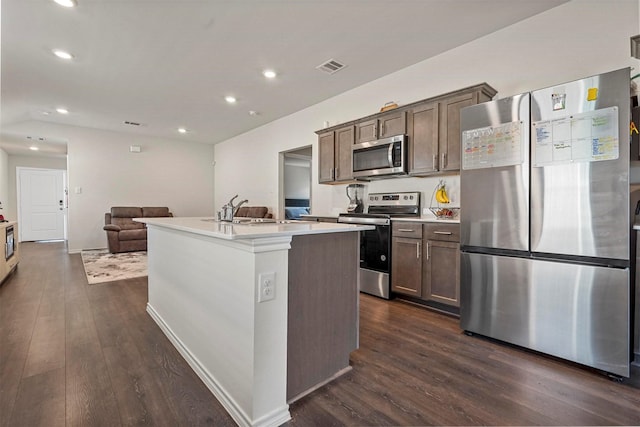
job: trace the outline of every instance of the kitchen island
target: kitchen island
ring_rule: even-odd
[[[244,426],[277,426],[290,419],[288,404],[349,370],[349,354],[358,347],[358,290],[359,231],[372,228],[358,225],[303,222],[245,222],[239,224],[220,222],[207,218],[138,218],[148,227],[148,250],[149,292],[147,310],[177,349],[238,424]]]

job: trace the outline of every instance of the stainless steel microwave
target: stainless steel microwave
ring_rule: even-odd
[[[388,175],[407,175],[406,161],[407,154],[407,139],[406,135],[398,135],[388,138],[355,144],[352,146],[352,152],[353,178],[359,178],[366,177],[371,178],[382,177]]]

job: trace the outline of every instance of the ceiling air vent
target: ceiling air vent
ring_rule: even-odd
[[[331,59],[316,67],[318,69],[329,74],[333,74],[347,66],[333,59]]]

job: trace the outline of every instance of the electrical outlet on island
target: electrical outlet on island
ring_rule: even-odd
[[[269,273],[262,273],[259,275],[258,292],[258,302],[263,302],[275,299],[275,272],[271,272]]]

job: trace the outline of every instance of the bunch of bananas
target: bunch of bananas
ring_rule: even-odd
[[[450,203],[450,200],[446,191],[445,185],[441,182],[435,194],[436,201],[439,203],[446,204]]]

